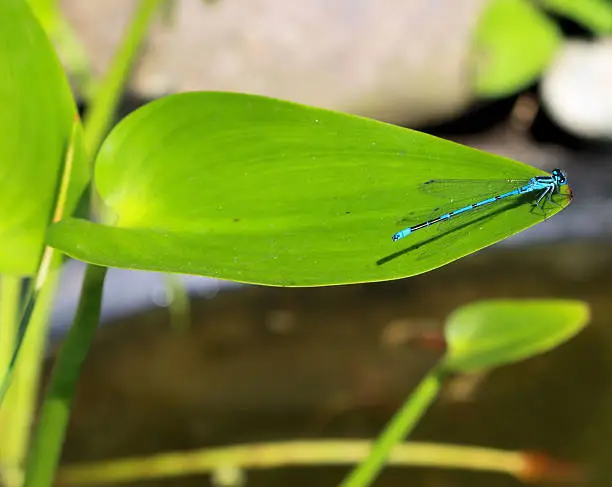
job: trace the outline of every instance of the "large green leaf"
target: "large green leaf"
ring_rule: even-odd
[[[49,243],[73,257],[101,265],[205,275],[246,282],[280,285],[321,285],[394,279],[425,272],[477,250],[543,220],[543,215],[526,204],[504,202],[479,211],[480,220],[457,229],[449,225],[423,230],[395,243],[390,238],[395,232],[428,216],[446,200],[418,190],[422,183],[433,178],[527,178],[543,173],[526,165],[417,132],[363,118],[263,97],[228,93],[185,93],[158,100],[134,112],[118,125],[101,147],[96,163],[95,184],[109,211],[103,225],[77,219],[67,219],[49,229]],[[552,207],[551,215],[562,207]]]
[[[577,334],[589,321],[590,313],[588,305],[582,301],[551,299],[549,300],[494,300],[478,302],[458,309],[448,318],[446,326],[446,337],[448,344],[448,353],[444,363],[447,369],[456,372],[466,372],[500,366],[536,355],[554,348]]]
[[[62,164],[76,114],[76,110],[67,81],[50,43],[23,0],[2,0],[0,4],[0,114],[0,130],[3,135],[0,141],[0,273],[26,275],[35,271],[44,242],[44,235],[50,220]],[[77,152],[67,208],[73,208],[88,177],[80,145]]]

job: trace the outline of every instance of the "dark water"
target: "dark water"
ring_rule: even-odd
[[[193,325],[187,333],[171,329],[166,309],[151,311],[102,329],[84,371],[65,450],[65,463],[255,441],[335,437],[374,437],[442,352],[434,340],[423,340],[423,336],[437,336],[447,315],[457,307],[478,299],[555,297],[587,300],[592,309],[592,322],[579,336],[550,353],[488,373],[471,382],[460,378],[452,379],[411,439],[525,450],[543,450],[555,456],[586,464],[591,474],[587,485],[607,485],[612,441],[612,243],[604,239],[515,248],[494,247],[425,275],[394,282],[329,288],[295,289],[249,287],[193,302]],[[521,486],[517,480],[500,475],[406,468],[388,470],[376,486]],[[334,486],[347,469],[345,468],[280,469],[248,474],[249,486]],[[147,485],[209,485],[204,477],[155,481]]]

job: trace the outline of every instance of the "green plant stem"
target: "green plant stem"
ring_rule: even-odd
[[[82,365],[87,355],[98,325],[102,295],[102,291],[106,268],[89,265],[86,270],[81,293],[81,297],[72,328],[69,332],[55,364],[48,392],[44,401],[39,421],[35,431],[30,454],[28,458],[24,487],[49,487],[53,484],[54,474],[59,460],[69,418],[71,405]]]
[[[155,13],[163,0],[141,0],[138,5],[128,31],[119,47],[107,72],[97,87],[84,120],[84,143],[90,157],[94,158],[101,143],[111,127],[119,99],[123,92],[126,81],[134,64],[135,58],[144,40]]]
[[[0,278],[0,378],[5,378],[9,370],[18,331],[20,299],[20,293],[22,281],[19,277],[3,275]],[[14,411],[13,406],[7,401],[0,401],[0,458],[0,471],[7,487],[11,487],[19,483],[19,464],[12,447],[12,440],[14,431],[12,427]]]
[[[170,315],[170,325],[172,329],[178,332],[184,332],[189,329],[190,321],[190,305],[188,292],[183,282],[178,274],[166,274],[165,279],[167,298],[169,303],[168,307]]]
[[[62,466],[58,472],[57,482],[64,487],[79,487],[121,484],[182,477],[214,472],[223,467],[258,470],[294,466],[304,466],[315,467],[354,464],[363,460],[371,450],[372,442],[365,440],[351,440],[323,439],[321,440],[260,443],[186,451],[166,452],[146,457],[137,457]],[[404,442],[394,447],[389,458],[389,464],[405,467],[410,466],[458,469],[506,474],[521,479],[529,468],[530,454],[520,451],[509,451],[479,447],[418,442]],[[550,459],[550,464],[554,466],[554,460]]]
[[[438,395],[445,375],[444,370],[440,365],[432,369],[424,378],[415,390],[405,402],[400,410],[396,413],[382,433],[375,442],[373,447],[367,458],[354,469],[341,483],[339,487],[365,487],[370,485],[378,475],[386,463],[392,448],[404,440],[407,435],[412,431],[422,416]]]
[[[16,337],[19,315],[20,292],[22,280],[18,277],[3,274],[0,278],[0,377],[4,377],[10,362]]]
[[[0,462],[6,473],[5,477],[7,487],[21,486],[23,478],[23,466],[26,455],[32,421],[34,416],[35,403],[42,360],[49,315],[58,279],[60,274],[59,267],[61,259],[59,254],[55,252],[48,277],[45,281],[36,300],[18,361],[15,365],[14,376],[0,411],[0,431],[2,431],[2,441],[0,441]]]

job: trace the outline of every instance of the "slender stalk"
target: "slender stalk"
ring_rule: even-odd
[[[172,329],[178,332],[184,332],[188,330],[190,323],[190,309],[189,296],[185,285],[178,274],[167,274],[165,277],[166,291],[168,302],[168,307],[170,315],[170,325]]]
[[[125,84],[134,64],[135,58],[144,40],[155,13],[163,0],[140,0],[129,29],[115,55],[111,65],[101,81],[99,82],[84,120],[84,142],[89,155],[94,158],[101,143],[111,127],[119,99],[124,90]]]
[[[23,464],[26,456],[31,427],[34,415],[35,403],[49,315],[53,298],[60,272],[59,269],[60,257],[58,253],[51,264],[52,270],[45,281],[39,295],[31,317],[19,356],[19,359],[15,365],[14,376],[3,403],[0,409],[0,431],[2,431],[2,441],[0,441],[0,460],[6,472],[5,478],[7,487],[16,487],[21,485],[23,480]]]
[[[20,294],[22,279],[18,277],[6,275],[0,275],[0,377],[4,376],[8,368],[13,351],[18,327]]]
[[[169,452],[147,457],[140,457],[83,464],[62,467],[58,473],[57,483],[65,487],[85,487],[182,477],[214,472],[223,467],[243,469],[266,469],[291,466],[349,465],[363,461],[371,451],[372,442],[365,440],[345,440],[325,439],[325,440],[260,443],[189,451]],[[529,466],[530,458],[525,452],[500,450],[490,448],[417,442],[407,442],[396,445],[391,451],[387,463],[396,466],[404,466],[459,469],[502,473],[522,479]]]
[[[86,269],[79,304],[72,328],[69,332],[54,367],[49,389],[44,401],[39,421],[36,428],[27,465],[24,487],[48,487],[52,485],[56,468],[59,460],[67,426],[72,402],[82,365],[87,355],[98,325],[102,295],[102,291],[106,268],[90,265]]]
[[[9,371],[18,331],[19,319],[20,295],[22,279],[14,276],[2,275],[0,279],[0,379],[6,377]],[[0,432],[2,432],[0,443],[0,468],[7,487],[19,486],[20,477],[19,472],[20,460],[13,446],[14,431],[13,426],[14,404],[9,400],[0,402]]]
[[[393,447],[402,442],[405,438],[414,428],[420,419],[437,396],[441,388],[444,372],[442,367],[438,366],[431,370],[424,378],[416,389],[408,398],[402,407],[393,417],[381,435],[377,438],[372,449],[366,459],[355,468],[341,483],[339,487],[365,487],[371,485],[385,465]]]

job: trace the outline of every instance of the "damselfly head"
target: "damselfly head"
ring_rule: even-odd
[[[554,169],[552,172],[552,177],[556,185],[563,185],[567,183],[567,178],[564,172],[560,169]]]

